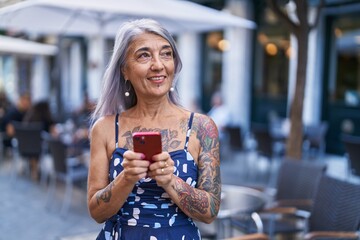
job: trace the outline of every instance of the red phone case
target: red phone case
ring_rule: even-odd
[[[161,153],[162,151],[161,134],[158,132],[135,132],[137,133],[133,133],[133,140],[134,152],[137,152],[142,153],[145,155],[145,159],[151,161],[153,155]]]

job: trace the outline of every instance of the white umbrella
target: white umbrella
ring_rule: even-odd
[[[0,53],[20,54],[41,55],[53,55],[57,54],[58,51],[58,47],[52,45],[40,43],[22,39],[9,37],[0,35]]]
[[[254,22],[220,11],[203,6],[189,1],[178,0],[86,0],[28,0],[5,7],[0,10],[0,28],[18,30],[35,33],[44,34],[83,35],[94,35],[99,34],[109,36],[114,36],[119,26],[123,21],[131,19],[147,17],[155,19],[165,26],[170,32],[175,33],[187,31],[205,31],[218,30],[227,27],[255,28]]]

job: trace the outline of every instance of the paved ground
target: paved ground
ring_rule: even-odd
[[[57,194],[49,207],[45,206],[47,198],[47,188],[37,183],[32,182],[27,176],[20,176],[15,179],[12,176],[12,169],[9,160],[2,160],[0,167],[0,190],[1,194],[0,203],[0,240],[17,240],[21,239],[40,240],[79,240],[84,238],[67,238],[67,237],[92,233],[96,232],[102,227],[89,217],[86,205],[86,193],[85,189],[75,189],[71,209],[65,218],[59,215],[63,190],[63,185],[59,185]],[[86,239],[95,239],[94,233],[91,237]]]
[[[1,194],[0,203],[0,240],[17,240],[21,239],[40,240],[86,240],[95,239],[96,234],[102,226],[91,219],[88,213],[86,203],[86,192],[85,188],[78,188],[74,193],[71,209],[66,218],[60,216],[59,212],[63,190],[62,184],[58,189],[56,196],[52,203],[52,208],[46,208],[47,187],[33,182],[27,176],[20,176],[15,180],[11,178],[12,169],[10,160],[0,159],[0,190]],[[252,153],[248,155],[237,153],[231,153],[227,158],[222,161],[222,178],[224,184],[244,185],[249,183],[263,185],[268,183],[268,176],[266,170],[269,162],[265,159],[258,158]],[[329,162],[329,174],[341,177],[346,176],[346,163],[342,157],[332,156],[327,156],[325,161]]]

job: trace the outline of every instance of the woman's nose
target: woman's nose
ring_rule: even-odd
[[[151,70],[156,71],[164,69],[162,68],[164,67],[162,62],[159,56],[155,57],[153,57],[152,60],[151,66]]]

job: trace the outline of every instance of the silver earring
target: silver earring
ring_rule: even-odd
[[[174,87],[171,87],[170,90],[170,92],[174,92],[175,88],[174,90]]]
[[[127,90],[126,88],[125,95],[127,97],[131,96],[130,95],[129,90],[130,92],[131,86],[131,82],[129,86]],[[125,89],[126,87],[126,83],[130,80],[125,80]]]

